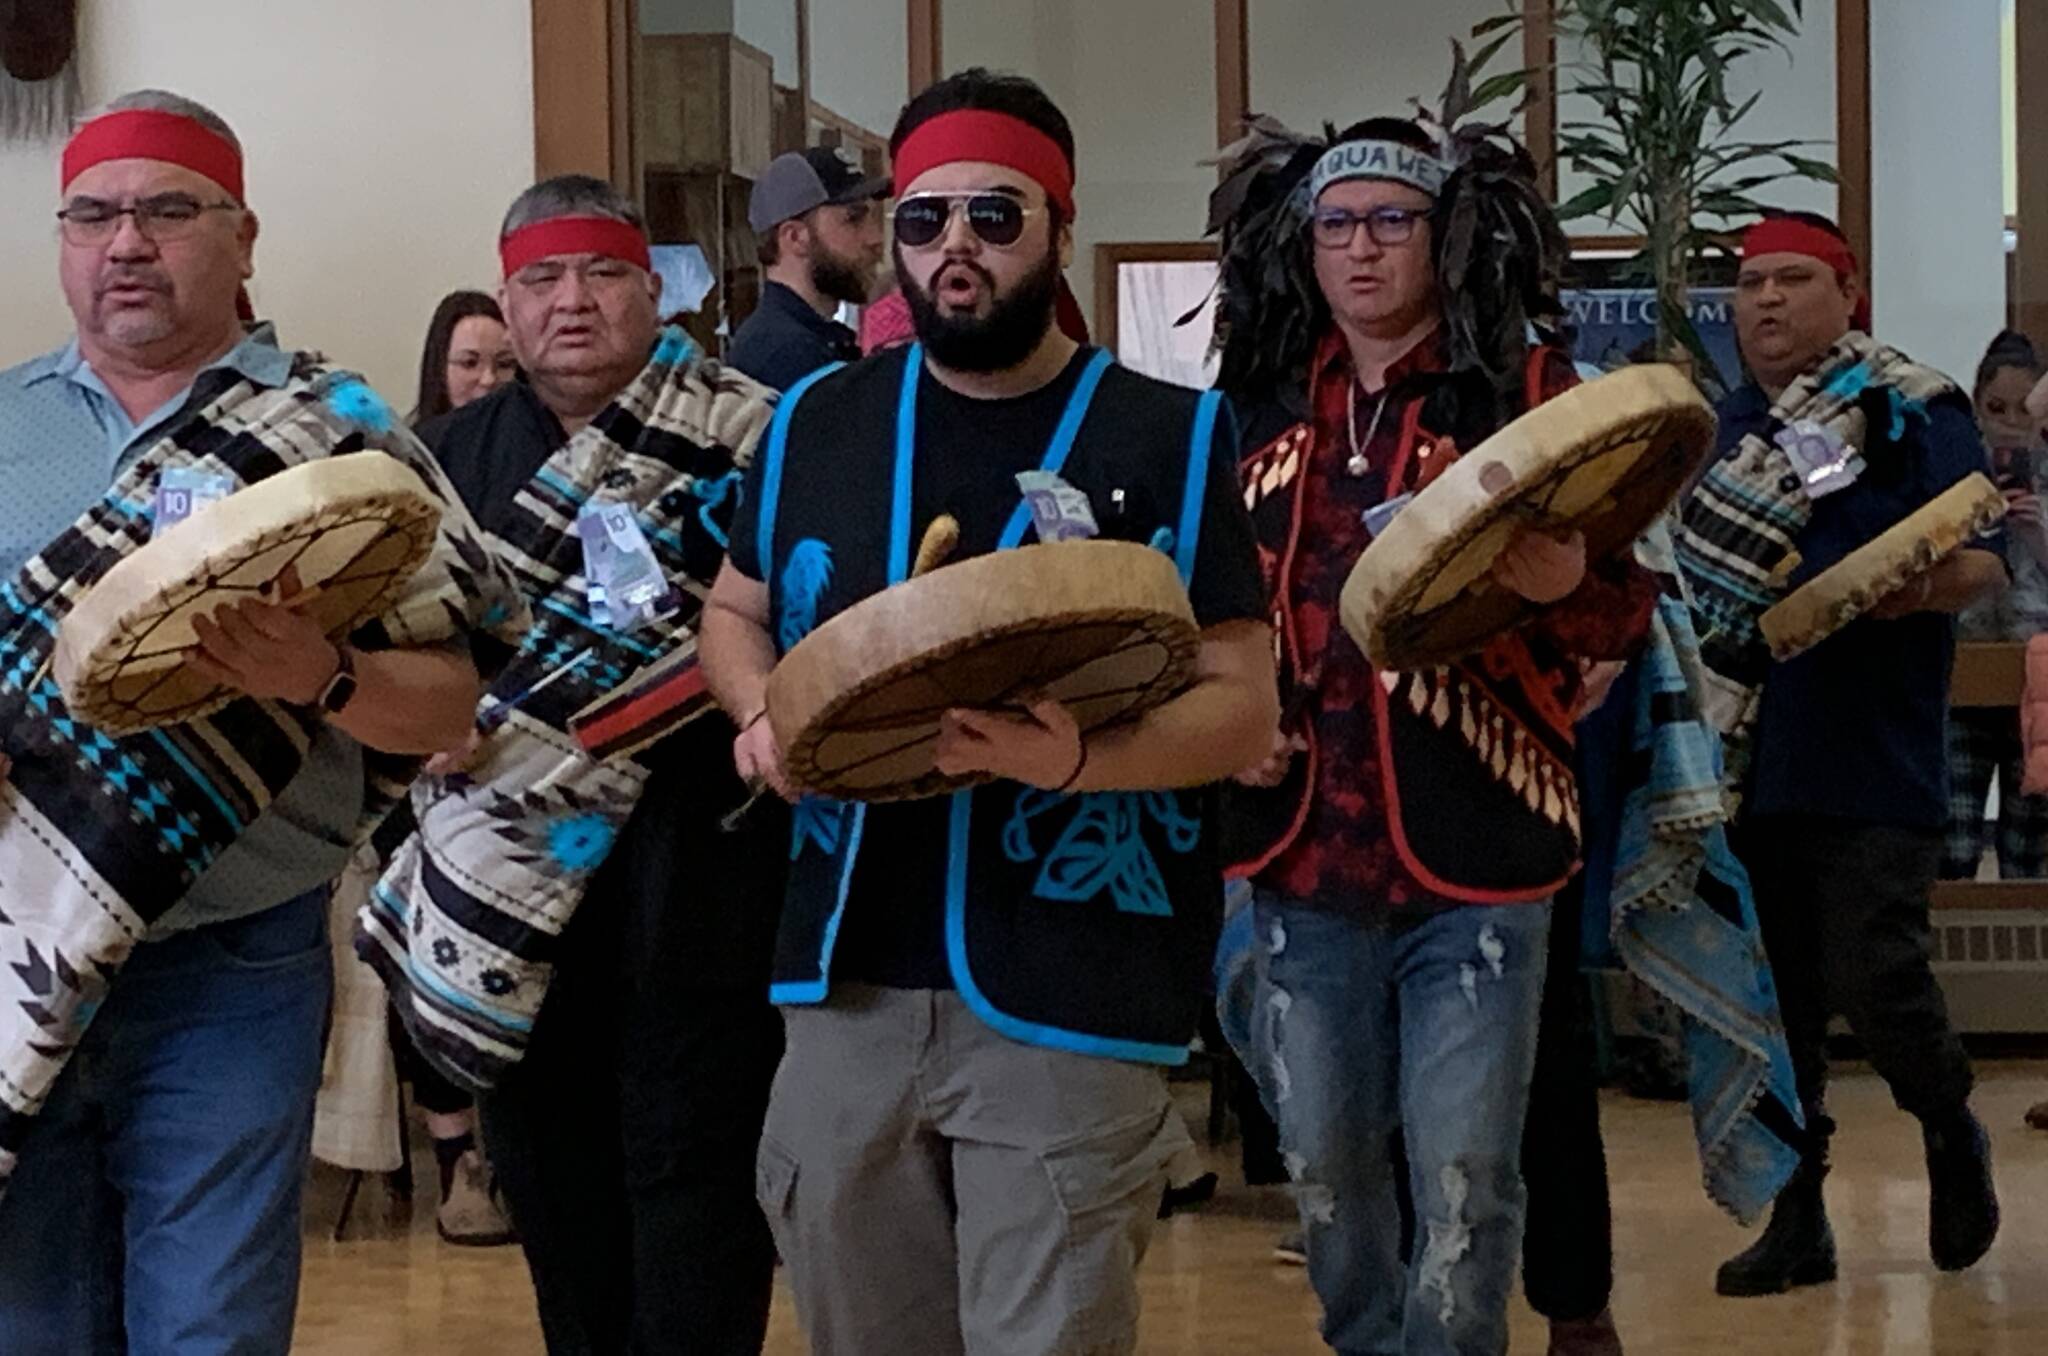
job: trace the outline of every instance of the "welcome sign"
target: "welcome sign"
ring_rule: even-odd
[[[1653,288],[1587,288],[1563,292],[1567,321],[1575,335],[1574,360],[1608,371],[1652,356],[1660,304]],[[1720,384],[1726,388],[1740,381],[1742,371],[1732,314],[1732,288],[1703,288],[1690,291],[1687,304],[1692,322],[1717,368]]]

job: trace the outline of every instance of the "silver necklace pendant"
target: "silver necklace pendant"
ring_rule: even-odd
[[[1347,429],[1351,446],[1351,455],[1346,463],[1346,471],[1352,478],[1362,478],[1371,470],[1366,450],[1375,438],[1392,392],[1391,386],[1381,394],[1364,437],[1360,438],[1357,419],[1360,385],[1355,378],[1350,385]]]

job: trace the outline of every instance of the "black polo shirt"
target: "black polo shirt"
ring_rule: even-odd
[[[857,336],[848,327],[820,314],[788,286],[771,280],[764,285],[758,306],[734,335],[726,359],[728,365],[776,390],[787,390],[808,374],[830,363],[857,361],[861,356]]]

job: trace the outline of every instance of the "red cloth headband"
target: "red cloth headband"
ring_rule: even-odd
[[[1854,276],[1860,273],[1856,256],[1846,243],[1831,233],[1815,225],[1792,218],[1770,218],[1751,226],[1742,238],[1742,255],[1745,260],[1769,253],[1797,253],[1818,259],[1843,276]]]
[[[1050,136],[1018,118],[989,110],[969,109],[939,115],[922,124],[904,142],[894,161],[894,191],[899,198],[918,177],[936,167],[962,161],[981,161],[1016,170],[1037,182],[1070,222],[1074,216],[1074,166]]]
[[[503,275],[508,278],[539,260],[561,255],[588,254],[621,260],[651,272],[650,246],[645,232],[627,222],[596,216],[564,216],[536,222],[513,231],[501,239],[500,248]]]
[[[1842,279],[1860,279],[1860,264],[1854,251],[1841,239],[1821,227],[1793,218],[1769,218],[1749,228],[1742,237],[1741,252],[1744,261],[1773,253],[1793,253],[1813,258],[1826,265]],[[1869,330],[1872,320],[1868,295],[1860,295],[1851,321],[1858,329]]]
[[[229,141],[193,119],[170,112],[140,109],[117,111],[91,120],[77,130],[63,151],[60,188],[69,186],[84,172],[103,162],[143,158],[182,166],[213,181],[238,203],[244,199],[243,161],[240,151]]]

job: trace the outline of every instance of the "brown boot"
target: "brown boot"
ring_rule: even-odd
[[[457,1246],[486,1247],[503,1246],[516,1241],[517,1235],[497,1195],[494,1182],[480,1152],[473,1148],[463,1154],[456,1164],[447,1192],[436,1213],[437,1232],[444,1241]]]

